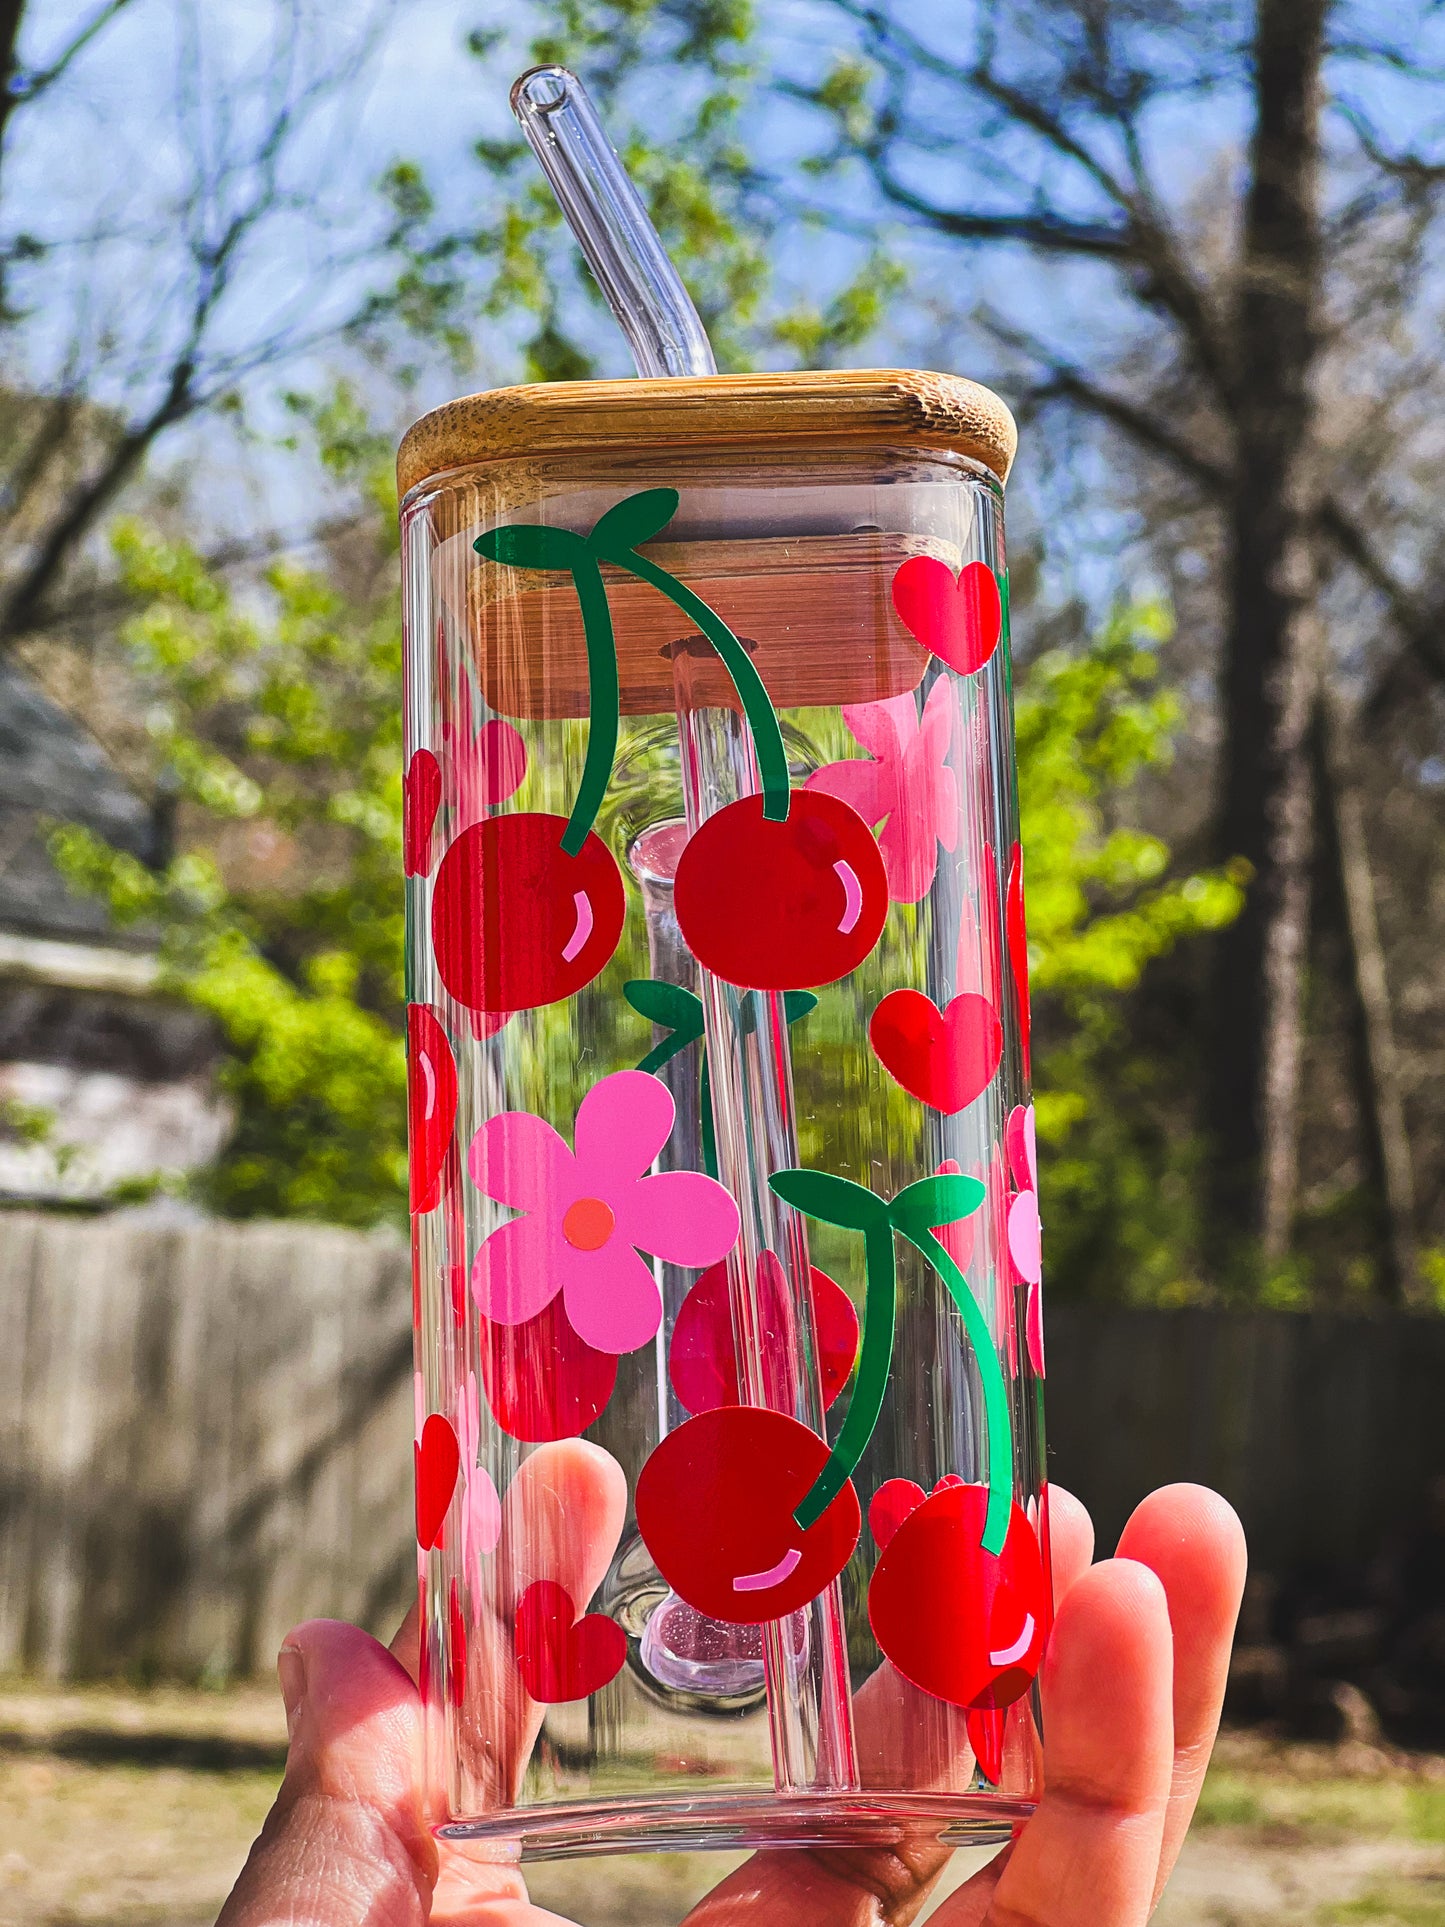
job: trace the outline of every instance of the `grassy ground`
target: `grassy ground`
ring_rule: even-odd
[[[252,1689],[224,1694],[60,1692],[0,1683],[0,1927],[208,1927],[269,1804],[280,1769],[283,1730],[274,1694]],[[1158,1919],[1164,1927],[1445,1927],[1445,1761],[1389,1755],[1359,1746],[1331,1748],[1279,1745],[1253,1734],[1230,1734],[1223,1740],[1195,1829]],[[531,1882],[538,1900],[592,1927],[670,1927],[733,1859],[675,1856],[538,1867]],[[966,1876],[979,1857],[959,1855],[951,1883]]]

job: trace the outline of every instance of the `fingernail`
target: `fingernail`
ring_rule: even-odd
[[[306,1674],[304,1656],[298,1648],[286,1644],[280,1651],[277,1664],[278,1676],[287,1718],[288,1743],[294,1740],[301,1707],[304,1701],[306,1688]]]

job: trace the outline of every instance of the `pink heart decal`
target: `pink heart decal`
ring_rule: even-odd
[[[412,757],[403,778],[403,839],[404,875],[409,876],[429,873],[431,866],[431,844],[433,827],[442,796],[442,773],[437,759],[431,751],[420,748]]]
[[[1009,1208],[1007,1231],[1010,1255],[1021,1277],[1030,1285],[1037,1285],[1041,1278],[1041,1231],[1036,1192],[1026,1190],[1017,1194]]]
[[[425,1420],[420,1441],[414,1444],[416,1483],[416,1525],[418,1544],[426,1551],[440,1546],[443,1527],[456,1484],[460,1463],[460,1451],[454,1428],[444,1416],[434,1413]]]
[[[626,1657],[626,1634],[616,1622],[602,1614],[589,1614],[577,1620],[571,1594],[555,1581],[543,1580],[528,1586],[518,1603],[515,1619],[515,1648],[518,1671],[529,1696],[539,1704],[556,1704],[585,1698],[612,1680],[620,1670]]]
[[[908,987],[888,993],[875,1009],[869,1025],[870,1042],[879,1061],[900,1086],[928,1106],[950,1115],[965,1109],[988,1087],[1000,1065],[1003,1041],[1002,1028],[991,1002],[980,993],[966,992],[954,997],[942,1013],[927,995]]]
[[[994,654],[1002,632],[1002,606],[997,577],[984,561],[968,563],[956,578],[947,564],[934,557],[919,555],[900,565],[891,582],[894,606],[903,623],[923,646],[960,674],[972,674],[983,668]]]

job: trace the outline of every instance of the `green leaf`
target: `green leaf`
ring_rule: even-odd
[[[983,1204],[986,1194],[985,1187],[978,1179],[960,1174],[939,1174],[918,1181],[906,1187],[896,1195],[888,1209],[891,1222],[906,1234],[912,1229],[931,1230],[956,1223],[974,1214]]]
[[[661,487],[636,493],[614,505],[599,518],[587,540],[589,547],[597,554],[610,558],[623,554],[652,539],[665,527],[677,510],[680,496],[675,488]]]
[[[818,996],[812,992],[799,990],[784,992],[784,1006],[786,1021],[790,1026],[811,1012],[818,1004]]]
[[[624,998],[638,1014],[660,1025],[689,1030],[692,1036],[702,1035],[703,1013],[701,1001],[695,993],[686,987],[659,980],[629,980],[623,987]]]
[[[666,1063],[702,1036],[704,1027],[703,1009],[700,999],[689,989],[661,980],[630,980],[622,987],[626,1000],[639,1014],[666,1030],[668,1034],[637,1063],[638,1070],[655,1073]]]
[[[812,1218],[844,1228],[865,1231],[888,1222],[889,1207],[870,1190],[847,1179],[828,1173],[803,1169],[792,1169],[776,1173],[769,1179],[770,1187],[777,1196]]]
[[[490,560],[519,568],[557,570],[572,570],[580,552],[585,552],[585,540],[571,531],[530,524],[516,524],[493,529],[478,537],[473,545],[477,553]]]

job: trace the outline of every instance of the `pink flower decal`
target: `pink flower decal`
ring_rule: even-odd
[[[805,787],[824,791],[849,804],[869,825],[883,824],[879,839],[891,901],[916,904],[927,893],[936,875],[938,845],[951,852],[956,848],[959,830],[957,780],[947,761],[958,719],[957,695],[951,679],[941,676],[929,692],[920,721],[912,692],[872,704],[843,706],[843,720],[872,758],[835,762],[815,771]]]
[[[646,1174],[671,1133],[675,1116],[673,1100],[662,1080],[646,1072],[622,1071],[599,1080],[585,1096],[576,1114],[574,1151],[547,1121],[526,1112],[505,1113],[484,1124],[473,1139],[467,1162],[473,1181],[483,1194],[521,1213],[485,1238],[472,1265],[472,1294],[484,1317],[511,1326],[534,1318],[560,1291],[568,1320],[579,1337],[599,1351],[622,1355],[652,1340],[661,1322],[661,1297],[656,1277],[641,1252],[686,1267],[704,1267],[726,1256],[738,1237],[739,1217],[734,1199],[718,1182],[692,1171]]]

